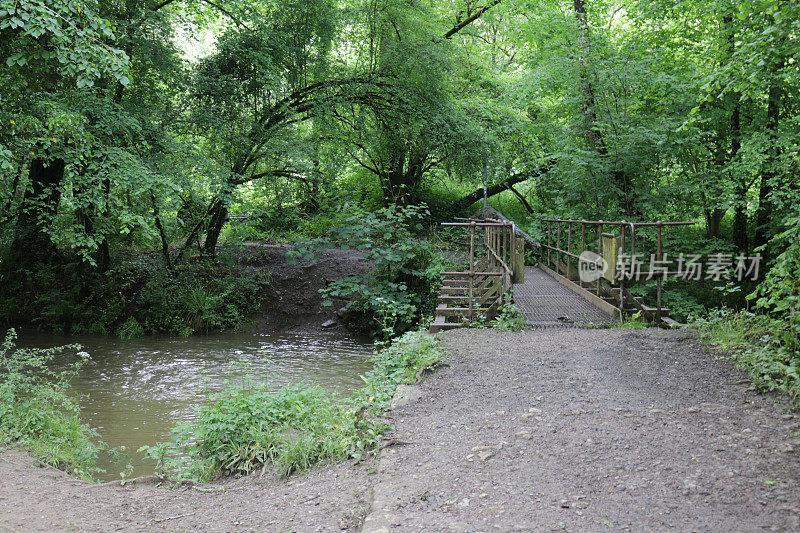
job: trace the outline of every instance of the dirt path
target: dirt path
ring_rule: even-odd
[[[794,417],[768,398],[748,392],[741,375],[694,344],[684,332],[552,329],[515,333],[465,329],[442,334],[451,364],[420,385],[419,398],[394,412],[394,438],[411,444],[387,449],[380,462],[375,505],[367,520],[367,531],[478,531],[619,530],[738,531],[798,529],[800,467],[791,437],[800,427]]]
[[[55,469],[36,467],[29,455],[18,450],[8,450],[0,454],[0,531],[41,532],[83,531],[92,532],[125,531],[195,531],[206,532],[245,531],[355,531],[369,508],[370,464],[353,465],[346,463],[313,471],[284,481],[258,475],[195,487],[156,485],[155,480],[121,486],[117,483],[94,485],[78,481]]]
[[[369,510],[365,531],[593,531],[610,529],[700,531],[797,530],[800,526],[800,463],[794,449],[800,445],[798,420],[772,399],[749,392],[739,373],[695,344],[685,332],[547,329],[516,333],[481,330],[458,330],[441,334],[450,363],[405,393],[411,399],[392,414],[396,444],[385,449],[378,464],[338,465],[293,478],[287,483],[257,476],[200,487],[171,488],[150,484],[89,486],[51,469],[35,468],[27,454],[13,450],[0,453],[0,531],[327,531],[354,528]]]

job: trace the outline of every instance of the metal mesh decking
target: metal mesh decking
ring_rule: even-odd
[[[524,283],[514,286],[514,299],[517,306],[521,309],[529,325],[533,327],[610,326],[611,318],[585,299],[562,285],[538,267],[525,267],[525,276]]]

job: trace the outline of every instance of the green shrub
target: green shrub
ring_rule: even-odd
[[[525,329],[527,325],[525,318],[520,309],[512,302],[512,295],[507,293],[504,297],[504,302],[501,308],[500,314],[492,322],[492,327],[506,331],[521,331]]]
[[[325,304],[330,305],[332,297],[347,298],[354,302],[350,314],[350,324],[355,330],[386,341],[418,326],[422,317],[432,315],[435,308],[438,289],[441,283],[442,256],[431,242],[418,236],[429,210],[423,206],[394,206],[372,213],[360,213],[347,218],[344,223],[332,230],[331,241],[335,244],[363,250],[372,267],[366,275],[348,277],[332,282],[323,292],[327,298]],[[307,250],[310,243],[304,243]]]
[[[118,336],[122,339],[129,339],[138,338],[144,336],[144,331],[138,321],[133,317],[129,317],[118,330]]]
[[[174,431],[172,442],[142,448],[157,464],[162,473],[184,479],[209,480],[222,475],[242,475],[270,464],[282,477],[321,462],[349,458],[360,458],[375,448],[385,426],[378,416],[387,409],[398,383],[414,383],[421,370],[434,364],[441,357],[434,339],[425,333],[411,332],[396,340],[394,344],[376,353],[371,360],[373,367],[363,378],[365,385],[353,398],[341,399],[321,387],[310,385],[289,385],[275,392],[268,391],[265,382],[256,383],[250,377],[241,384],[229,386],[224,392],[211,396],[205,405],[199,409],[196,420],[179,425]]]
[[[746,311],[735,312],[723,309],[710,313],[708,317],[695,322],[691,325],[699,331],[703,340],[728,352],[737,366],[747,372],[755,385],[762,391],[774,391],[786,394],[797,404],[800,400],[800,320],[796,317],[792,319],[782,320]]]
[[[0,324],[32,325],[41,329],[66,333],[115,333],[125,339],[151,334],[187,335],[237,328],[259,309],[266,298],[270,275],[262,269],[240,264],[237,255],[223,255],[215,262],[205,261],[180,265],[168,270],[154,255],[140,255],[127,260],[105,273],[79,268],[74,264],[61,268],[41,264],[29,274],[0,287]]]
[[[97,442],[97,433],[81,420],[79,407],[70,395],[69,381],[90,356],[81,350],[80,345],[70,345],[49,349],[15,347],[16,333],[11,328],[0,348],[0,443],[4,444],[14,442],[30,449],[37,458],[45,463],[66,470],[79,478],[90,479],[99,472],[96,466],[97,455],[103,446]],[[57,354],[76,351],[76,361],[66,370],[57,373],[47,366]]]

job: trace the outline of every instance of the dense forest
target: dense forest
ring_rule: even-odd
[[[800,155],[800,69],[800,6],[784,0],[750,2],[637,0],[626,1],[378,0],[255,0],[247,2],[220,0],[0,0],[0,217],[3,323],[66,331],[129,335],[162,332],[182,334],[237,326],[259,304],[260,288],[269,281],[233,267],[230,251],[244,241],[290,242],[305,250],[313,239],[397,249],[396,255],[374,252],[382,279],[331,286],[329,295],[359,297],[368,312],[387,312],[374,301],[388,295],[393,315],[409,315],[403,330],[419,319],[436,279],[440,221],[472,212],[486,182],[491,203],[535,236],[541,236],[541,217],[618,220],[690,220],[698,224],[673,234],[673,241],[698,253],[763,255],[761,278],[746,284],[703,283],[671,292],[671,305],[684,320],[719,319],[721,306],[750,309],[747,320],[768,320],[786,342],[797,348],[797,302],[800,292]]]

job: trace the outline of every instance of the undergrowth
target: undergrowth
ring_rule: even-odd
[[[748,373],[750,378],[758,389],[763,392],[774,391],[788,395],[796,407],[800,405],[800,320],[796,317],[789,319],[776,319],[769,316],[746,311],[734,312],[723,309],[712,312],[707,318],[695,321],[691,327],[698,329],[703,340],[729,353],[737,366]]]
[[[275,392],[270,392],[266,382],[256,382],[252,377],[213,396],[198,411],[196,420],[179,425],[174,431],[172,441],[142,448],[148,456],[156,460],[158,470],[163,476],[201,481],[207,481],[224,475],[243,475],[261,468],[270,467],[283,477],[322,462],[350,458],[360,459],[373,450],[386,427],[380,417],[387,409],[398,384],[416,382],[420,371],[435,364],[441,357],[436,341],[426,333],[416,331],[406,333],[391,345],[375,353],[370,360],[373,368],[362,377],[365,384],[352,398],[340,398],[319,386],[300,384],[287,386]]]
[[[521,331],[525,329],[527,325],[525,318],[520,309],[513,302],[513,295],[508,293],[504,295],[504,301],[499,314],[492,322],[491,326],[499,330],[510,331]]]
[[[0,346],[0,444],[18,444],[28,449],[42,462],[67,471],[77,477],[89,480],[100,471],[96,466],[97,457],[103,446],[98,440],[98,434],[82,421],[78,405],[69,394],[69,382],[90,356],[77,344],[45,349],[39,348],[20,348],[15,346],[16,332],[11,328]],[[65,370],[57,372],[48,367],[54,357],[65,352],[76,352],[75,361]]]
[[[216,261],[205,261],[183,264],[169,270],[153,255],[139,255],[122,262],[114,268],[104,272],[82,268],[76,265],[40,265],[33,271],[10,281],[6,286],[0,287],[0,324],[33,326],[42,330],[73,334],[100,334],[131,338],[151,334],[189,335],[237,328],[262,306],[266,298],[269,275],[261,269],[246,267],[235,257],[222,257]]]

